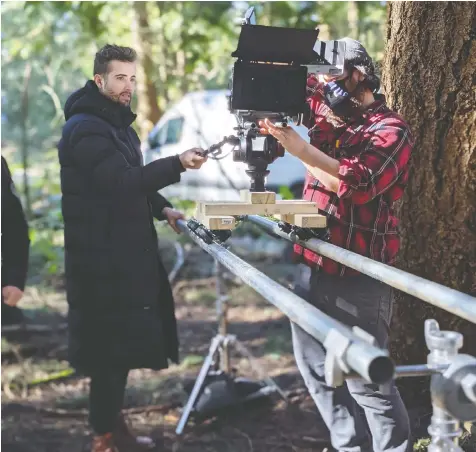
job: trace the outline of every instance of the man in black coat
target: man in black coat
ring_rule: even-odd
[[[167,275],[160,258],[153,219],[166,220],[175,228],[177,219],[183,218],[157,190],[179,181],[183,170],[200,168],[206,158],[200,155],[200,149],[191,149],[177,156],[162,158],[143,167],[139,138],[131,126],[136,117],[129,107],[136,80],[136,52],[131,48],[107,45],[96,54],[94,65],[94,78],[68,98],[64,110],[66,122],[58,148],[61,168],[62,206],[65,230],[65,267],[67,296],[69,308],[70,362],[77,370],[91,377],[90,394],[90,422],[95,434],[92,451],[97,452],[111,452],[122,446],[128,451],[147,449],[154,446],[150,438],[136,438],[129,433],[120,414],[129,370],[137,368],[162,369],[168,367],[168,359],[178,363],[178,342],[173,298]]]
[[[22,297],[25,285],[27,273],[30,242],[28,232],[28,226],[21,203],[15,188],[7,162],[2,155],[1,160],[1,180],[2,184],[1,199],[1,223],[2,245],[1,251],[2,267],[2,274],[1,279],[2,293],[1,324],[6,325],[17,324],[23,321],[22,311],[16,306]]]

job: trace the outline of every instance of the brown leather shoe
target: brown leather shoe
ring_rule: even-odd
[[[118,452],[118,449],[115,447],[112,433],[108,433],[100,436],[94,436],[93,440],[91,452]]]
[[[115,430],[113,433],[114,442],[119,449],[120,452],[137,452],[150,451],[156,449],[156,445],[152,438],[145,436],[137,436],[132,433],[122,413],[118,418],[118,422]]]

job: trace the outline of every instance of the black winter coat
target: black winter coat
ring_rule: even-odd
[[[58,148],[61,170],[62,208],[65,231],[65,266],[68,307],[70,364],[84,374],[106,367],[126,369],[141,368],[161,369],[167,367],[167,358],[178,362],[178,342],[173,297],[166,273],[159,255],[157,237],[152,218],[163,219],[161,212],[164,207],[171,205],[156,191],[180,180],[180,175],[184,170],[178,156],[160,159],[143,167],[138,136],[130,126],[136,117],[129,108],[111,100],[100,93],[93,81],[88,81],[85,87],[72,94],[66,102],[64,111],[66,121]]]
[[[2,237],[1,256],[2,263],[1,274],[1,287],[12,286],[24,290],[27,273],[30,241],[28,231],[28,226],[21,203],[16,191],[7,162],[2,155],[1,160],[1,233]]]

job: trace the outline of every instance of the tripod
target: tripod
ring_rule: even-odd
[[[225,374],[230,374],[230,347],[234,347],[236,351],[248,360],[252,368],[261,378],[267,384],[243,398],[242,401],[246,401],[261,397],[270,395],[276,392],[286,401],[286,396],[276,383],[268,376],[262,366],[258,364],[249,350],[233,335],[228,334],[227,311],[228,308],[227,303],[229,298],[224,292],[223,271],[223,267],[215,258],[215,265],[214,269],[216,282],[216,305],[219,328],[218,334],[212,339],[208,354],[201,368],[176,429],[176,434],[181,435],[203,389],[212,367],[221,367]]]

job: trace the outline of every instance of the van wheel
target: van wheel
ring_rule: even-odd
[[[303,193],[303,189],[304,185],[303,183],[299,183],[293,185],[290,190],[293,195],[294,199],[302,199]]]

